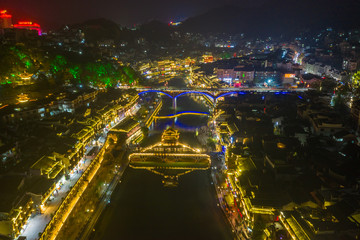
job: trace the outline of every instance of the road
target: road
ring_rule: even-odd
[[[75,184],[89,165],[91,161],[87,159],[84,164],[82,159],[80,162],[81,164],[79,168],[79,172],[71,174],[69,180],[63,180],[63,184],[58,192],[59,193],[54,194],[54,198],[48,204],[44,210],[43,214],[38,214],[30,218],[24,231],[21,235],[27,237],[27,240],[35,240],[39,238],[39,233],[43,232],[46,226],[50,221],[52,216],[60,205],[63,199],[67,196],[68,192]],[[84,154],[87,154],[90,149]]]
[[[55,193],[53,199],[48,204],[44,210],[43,214],[38,214],[30,218],[27,223],[24,230],[20,236],[25,236],[29,240],[35,240],[39,238],[39,234],[43,232],[48,223],[51,221],[52,215],[56,212],[60,205],[63,199],[67,196],[68,192],[75,184],[81,176],[85,171],[91,162],[90,160],[86,160],[84,164],[82,159],[78,162],[79,166],[79,170],[82,170],[75,173],[71,174],[69,180],[62,180],[63,184],[61,188],[56,195]],[[107,132],[101,131],[101,133],[97,140],[97,141],[101,145],[97,145],[102,147],[106,139]],[[85,148],[87,149],[84,156],[89,152],[94,145],[91,143]]]

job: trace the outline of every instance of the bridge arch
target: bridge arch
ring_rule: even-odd
[[[190,94],[192,93],[204,95],[208,97],[213,100],[216,98],[210,94],[205,92],[195,91],[188,91],[180,93],[174,97],[175,99],[183,95]]]
[[[223,93],[215,97],[215,99],[229,95],[236,94],[238,94],[238,92],[232,91],[234,92],[229,92]]]
[[[159,90],[148,90],[140,92],[137,94],[140,96],[142,94],[149,93],[150,92],[154,92],[163,94],[171,98],[173,98],[173,96],[163,91]]]
[[[197,115],[202,116],[209,115],[211,114],[207,112],[191,111],[181,111],[183,112],[178,112],[176,113],[163,116],[155,116],[155,119],[160,119],[173,118],[178,117],[184,115]]]

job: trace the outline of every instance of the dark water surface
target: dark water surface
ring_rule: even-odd
[[[122,181],[117,188],[113,195],[112,202],[106,210],[96,227],[96,233],[92,239],[201,239],[233,239],[231,231],[225,218],[221,210],[217,205],[215,194],[209,171],[199,171],[190,173],[179,178],[179,186],[175,188],[164,188],[161,182],[161,176],[157,175],[145,170],[136,170],[128,168],[125,173]]]

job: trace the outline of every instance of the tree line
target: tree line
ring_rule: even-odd
[[[121,65],[116,61],[100,60],[92,59],[86,56],[76,55],[64,52],[57,52],[54,50],[46,50],[38,48],[29,48],[22,44],[12,45],[13,46],[6,45],[0,46],[0,84],[14,84],[21,79],[21,75],[26,74],[30,75],[34,79],[35,83],[39,83],[58,86],[66,83],[75,85],[79,84],[90,85],[97,87],[111,87],[115,86],[119,83],[131,85],[138,83],[141,79],[140,75],[136,71],[130,67]]]

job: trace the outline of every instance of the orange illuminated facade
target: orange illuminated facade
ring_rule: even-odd
[[[203,55],[203,62],[206,63],[212,63],[214,60],[213,56],[209,55]]]
[[[295,74],[285,74],[284,77],[287,78],[294,78],[295,76]]]
[[[23,29],[32,30],[36,30],[38,33],[38,35],[41,35],[41,29],[39,24],[31,22],[32,21],[20,21],[22,22],[18,22],[18,24],[13,24],[14,28]]]
[[[0,10],[0,27],[1,29],[8,28],[12,28],[12,15],[8,14],[7,11],[8,10]]]

